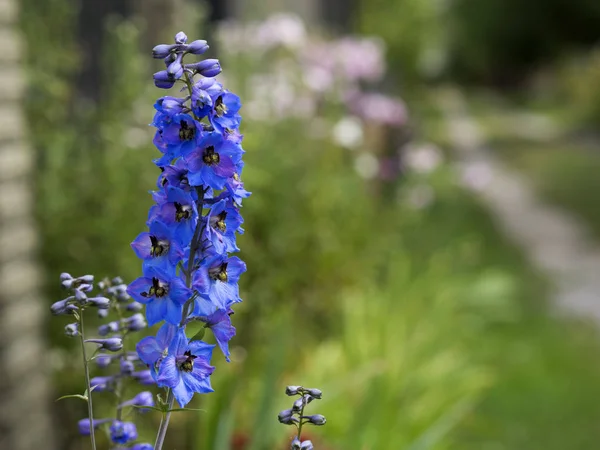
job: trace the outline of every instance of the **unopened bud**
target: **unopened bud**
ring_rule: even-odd
[[[308,420],[308,423],[319,426],[323,425],[326,423],[326,419],[323,415],[317,414],[316,415],[304,416],[302,416],[302,419],[304,419]]]
[[[66,335],[70,337],[75,337],[79,335],[78,324],[79,323],[72,323],[65,326],[65,335]]]
[[[278,415],[278,419],[280,423],[288,425],[291,425],[300,421],[297,418],[293,416],[293,414],[292,410],[287,409],[289,410],[284,410],[279,413]]]
[[[167,72],[168,71],[164,70],[158,72],[153,75],[155,86],[159,88],[166,89],[170,88],[174,85],[175,81]]]
[[[110,338],[106,339],[88,339],[84,342],[90,342],[95,343],[100,345],[100,348],[106,349],[106,350],[115,352],[121,350],[123,347],[123,343],[121,338]]]
[[[92,297],[87,299],[87,303],[91,306],[96,307],[100,309],[108,309],[110,305],[110,301],[108,298],[104,297]]]
[[[184,44],[186,43],[188,38],[186,34],[184,32],[180,31],[175,36],[175,42],[178,44]]]
[[[306,392],[312,397],[316,399],[321,399],[322,397],[322,391],[318,389],[314,388],[309,388],[311,389],[306,389]]]
[[[287,386],[285,391],[286,395],[291,396],[293,396],[299,394],[301,389],[303,389],[302,386]]]
[[[203,40],[195,40],[189,44],[186,51],[189,53],[193,54],[198,55],[205,53],[209,48],[208,44],[207,46],[207,41]]]
[[[118,322],[114,321],[112,321],[107,324],[103,325],[101,325],[98,329],[98,334],[101,336],[105,336],[111,333],[114,333],[118,331],[120,327]]]
[[[220,73],[221,73],[221,67],[218,59],[207,59],[197,63],[186,65],[186,69],[192,70],[200,74],[205,77],[210,78],[214,77]]]

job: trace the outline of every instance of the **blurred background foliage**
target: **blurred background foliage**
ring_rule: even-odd
[[[352,13],[341,29],[375,37],[364,56],[385,47],[386,74],[358,81],[335,73],[325,81],[317,76],[323,65],[310,61],[311,52],[331,60],[343,47],[331,26],[306,28],[292,16],[250,25],[214,23],[215,10],[205,3],[174,1],[174,19],[157,20],[138,2],[124,14],[119,8],[100,17],[102,33],[94,38],[96,53],[90,54],[77,31],[82,29],[82,5],[72,0],[21,0],[21,28],[28,47],[27,66],[29,85],[25,106],[37,162],[36,195],[49,302],[62,297],[56,282],[61,271],[136,279],[140,266],[128,244],[143,228],[158,172],[152,163],[152,103],[161,93],[152,84],[148,43],[161,43],[182,28],[192,37],[212,36],[213,56],[222,59],[226,84],[242,96],[246,155],[245,185],[254,194],[243,206],[246,234],[240,237],[241,256],[249,266],[241,284],[244,300],[234,318],[237,331],[230,365],[216,356],[215,393],[194,402],[205,412],[177,414],[168,435],[170,448],[257,450],[286,448],[289,430],[277,423],[276,412],[289,406],[283,391],[286,384],[316,385],[325,392],[318,410],[329,419],[326,427],[308,431],[317,448],[366,450],[523,449],[593,449],[600,438],[600,392],[597,332],[586,324],[556,317],[546,305],[548,282],[524,262],[523,255],[500,235],[484,207],[465,188],[447,153],[447,140],[435,102],[437,82],[457,82],[472,94],[472,106],[507,160],[536,177],[549,198],[573,208],[594,224],[600,224],[596,203],[585,193],[597,186],[596,172],[583,170],[598,154],[590,152],[565,169],[563,143],[537,160],[531,142],[509,136],[497,116],[525,107],[560,119],[565,125],[565,143],[582,134],[595,136],[600,120],[600,61],[597,50],[600,3],[593,0],[489,0],[375,0],[352,2]],[[49,321],[56,397],[72,392],[82,381],[59,319]],[[82,405],[63,402],[55,405],[61,416],[61,449],[84,449],[88,443],[76,435],[75,421],[86,414]],[[379,92],[392,102],[381,106],[400,115],[394,124],[379,120],[363,102],[356,108],[344,94],[350,87],[363,95]],[[151,440],[159,418],[148,415],[141,435]],[[109,396],[98,402],[100,412],[112,408]],[[85,76],[91,66],[97,84],[90,86]]]

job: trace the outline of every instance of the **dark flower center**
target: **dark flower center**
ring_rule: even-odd
[[[177,222],[181,222],[183,220],[187,220],[191,217],[192,213],[192,209],[190,205],[182,205],[178,202],[174,202],[174,204],[176,211],[175,215],[175,219]]]
[[[166,287],[159,281],[159,279],[152,277],[152,285],[148,292],[142,292],[140,296],[147,297],[155,297],[159,298],[165,296],[168,291]]]
[[[214,146],[210,146],[205,149],[205,150],[202,157],[204,163],[208,165],[212,165],[217,164],[220,162],[220,158],[219,154],[215,152]]]
[[[180,123],[179,137],[181,141],[187,140],[191,140],[194,138],[195,134],[195,128],[190,128],[188,124],[185,120],[181,120]]]
[[[216,99],[215,104],[215,111],[216,115],[220,117],[221,116],[227,113],[227,107],[223,102],[222,96],[220,96]]]
[[[185,358],[186,359],[181,362],[179,366],[180,370],[184,371],[185,372],[192,372],[194,364],[194,359],[198,357],[196,356],[191,354],[191,350],[190,352],[189,350],[184,353]]]
[[[216,281],[217,280],[224,282],[228,282],[227,267],[228,263],[225,262],[220,265],[216,267],[210,268],[208,272],[210,277],[211,278]]]
[[[151,245],[150,255],[153,257],[159,257],[167,253],[168,253],[169,245],[168,241],[160,240],[155,236],[150,235]]]
[[[226,223],[225,221],[227,214],[224,210],[221,213],[216,216],[211,217],[211,226],[221,231],[221,232],[225,232],[226,230]]]

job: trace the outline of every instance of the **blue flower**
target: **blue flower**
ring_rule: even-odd
[[[162,196],[154,196],[158,199],[159,203],[150,209],[148,223],[159,220],[172,229],[172,233],[180,243],[189,243],[191,239],[195,229],[198,217],[198,213],[195,201],[189,193],[175,187],[169,187],[166,191],[166,197]]]
[[[149,232],[141,232],[131,244],[131,246],[137,257],[143,260],[147,266],[165,267],[169,265],[175,266],[179,260],[183,258],[183,251],[179,243],[173,239],[174,230],[159,220],[155,220],[150,223]]]
[[[196,146],[202,135],[201,125],[188,114],[178,114],[173,116],[172,120],[162,130],[162,138],[174,155],[179,156],[187,154]]]
[[[159,187],[171,186],[193,194],[194,192],[189,183],[187,175],[188,175],[188,169],[184,159],[179,159],[172,165],[164,166],[164,171],[161,175],[162,185]]]
[[[160,364],[157,382],[159,386],[165,386],[171,388],[175,398],[182,408],[189,402],[194,393],[206,393],[213,392],[210,382],[210,376],[215,368],[209,364],[214,346],[200,341],[189,342],[183,330],[179,328],[168,350],[168,355]]]
[[[244,152],[240,146],[231,141],[225,140],[221,134],[217,132],[212,132],[205,135],[198,144],[198,147],[185,157],[189,171],[188,177],[189,183],[193,186],[205,185],[215,189],[223,189],[228,179],[232,177],[236,171],[236,165],[241,159]]]
[[[202,118],[208,115],[212,110],[214,101],[223,90],[222,85],[212,78],[202,78],[194,84],[192,88],[191,99],[191,104],[193,111],[197,117]]]
[[[219,95],[214,102],[213,110],[210,116],[210,120],[215,129],[222,131],[226,129],[234,130],[238,128],[241,121],[241,116],[237,113],[241,107],[241,102],[238,96],[226,90],[225,90],[223,94]]]
[[[215,251],[220,254],[227,252],[240,251],[236,244],[236,238],[235,233],[240,231],[240,225],[244,222],[237,209],[230,202],[228,203],[224,198],[213,205],[210,209],[207,218],[208,223],[207,232],[208,238],[213,245]]]
[[[135,424],[128,422],[123,422],[116,420],[111,423],[110,429],[110,435],[112,442],[119,444],[125,444],[136,439],[138,435],[137,430]]]
[[[220,309],[207,316],[201,316],[196,318],[206,323],[206,327],[211,329],[219,347],[225,356],[227,361],[230,362],[230,355],[228,343],[236,333],[236,329],[232,325],[230,317],[234,312],[230,309]]]
[[[213,313],[216,308],[227,309],[232,303],[236,303],[242,301],[239,297],[239,289],[237,283],[241,274],[247,269],[245,263],[236,257],[227,258],[227,256],[216,254],[205,261],[194,275],[193,286],[198,292],[208,298],[215,308],[208,310],[206,303],[202,298],[196,300],[196,307],[199,315],[209,315]]]
[[[151,326],[163,320],[176,325],[181,320],[182,306],[191,295],[191,291],[187,288],[181,279],[163,270],[156,267],[150,267],[144,270],[146,276],[138,278],[130,284],[127,291],[136,301],[146,304],[146,317],[149,325]]]
[[[136,349],[141,361],[148,365],[153,378],[156,379],[158,368],[163,359],[168,353],[169,344],[173,341],[178,327],[168,324],[164,324],[159,330],[156,337],[150,336],[145,337],[136,345]]]

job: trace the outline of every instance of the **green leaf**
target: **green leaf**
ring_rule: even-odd
[[[88,402],[88,397],[87,395],[73,394],[71,395],[67,395],[60,397],[54,401],[59,401],[63,399],[70,398],[78,398],[83,400],[86,402]],[[86,392],[87,394],[87,391]]]
[[[160,412],[165,412],[167,411],[162,409],[162,408],[154,406],[148,406],[132,405],[128,405],[134,408],[141,409],[146,410],[144,409],[149,409],[154,410]]]
[[[191,321],[186,325],[186,329],[185,333],[189,340],[201,340],[204,336],[206,328],[204,322],[198,321]]]
[[[189,411],[197,411],[206,412],[206,410],[193,408],[178,408],[174,409],[171,409],[166,412],[172,412]]]

